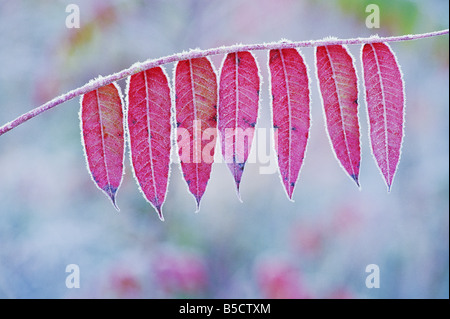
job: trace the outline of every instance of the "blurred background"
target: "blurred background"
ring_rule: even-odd
[[[384,181],[371,154],[363,92],[360,84],[360,116],[362,155],[359,190],[339,165],[333,154],[326,135],[314,64],[314,49],[306,48],[301,50],[310,71],[312,100],[311,109],[312,124],[307,152],[292,202],[287,199],[278,174],[259,174],[262,163],[246,164],[241,186],[242,204],[237,198],[232,177],[225,164],[215,164],[199,213],[195,213],[195,200],[189,193],[177,164],[172,164],[170,182],[164,210],[165,222],[161,222],[153,209],[141,195],[132,174],[127,153],[123,183],[117,194],[118,214],[105,195],[96,188],[86,168],[78,121],[79,99],[71,100],[0,137],[0,298],[421,298],[449,298],[449,54],[448,36],[391,44],[403,71],[406,84],[406,131],[401,159],[391,192],[387,193]],[[0,125],[39,105],[98,76],[111,74],[138,62],[196,48],[205,49],[224,45],[278,41],[283,38],[295,41],[321,39],[328,36],[343,38],[421,33],[448,28],[449,1],[349,1],[250,0],[120,1],[0,1]],[[267,62],[267,52],[255,52],[263,79],[258,128],[271,128]],[[365,7],[370,3],[380,5],[380,29],[367,29]],[[80,29],[66,29],[66,6],[72,2],[80,7]],[[65,285],[67,264],[77,264],[80,270],[80,288],[68,289]],[[368,289],[365,284],[368,264],[377,264],[380,270],[380,288]],[[360,46],[349,46],[361,80]],[[224,56],[214,56],[212,60],[217,70]],[[173,63],[164,67],[172,77]],[[125,90],[123,80],[117,83]]]

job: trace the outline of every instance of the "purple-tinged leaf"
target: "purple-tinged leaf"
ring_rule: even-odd
[[[404,93],[404,84],[401,72],[395,56],[387,44],[383,43],[364,44],[362,51],[362,56],[365,90],[366,103],[367,103],[371,145],[374,157],[390,191],[393,180],[399,161],[403,136],[404,120],[404,106],[405,102]]]
[[[221,138],[222,154],[235,180],[238,195],[240,199],[239,189],[243,172],[250,150],[254,134],[258,114],[260,83],[259,71],[255,59],[251,53],[247,51],[228,53],[223,63],[220,76],[219,95],[218,124],[219,133]]]
[[[128,124],[130,143],[131,159],[135,176],[145,198],[151,203],[158,213],[161,220],[164,220],[162,212],[162,206],[165,200],[168,185],[171,145],[171,100],[168,80],[161,67],[156,67],[131,76],[128,85]]]
[[[80,113],[81,127],[86,158],[91,176],[94,181],[99,188],[108,195],[116,209],[118,210],[116,203],[116,193],[121,183],[123,174],[124,146],[124,129],[122,100],[118,85],[113,83],[87,93],[82,96],[81,101],[81,109]]]
[[[278,163],[282,182],[284,186],[288,197],[292,199],[294,189],[304,158],[309,134],[310,122],[310,103],[309,80],[306,66],[299,52],[295,49],[283,49],[279,50],[270,50],[269,65],[271,77],[272,104],[273,106],[273,124],[277,138],[276,143],[277,147]]]
[[[357,78],[352,58],[343,45],[331,45],[329,46],[319,46],[316,50],[316,61],[317,73],[324,109],[327,131],[336,156],[343,168],[356,183],[359,187],[359,170],[361,157],[360,152],[360,135],[358,117],[358,97]]]
[[[184,60],[177,63],[175,73],[176,112],[177,134],[179,138],[177,142],[183,175],[188,185],[188,188],[195,198],[197,203],[197,211],[199,210],[200,202],[208,183],[213,162],[217,132],[217,82],[216,75],[208,58],[193,58],[195,59]]]

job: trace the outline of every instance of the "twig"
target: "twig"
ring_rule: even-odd
[[[407,35],[388,37],[382,37],[374,36],[367,38],[337,39],[330,38],[321,40],[292,42],[288,42],[284,41],[260,44],[224,46],[205,50],[193,50],[172,55],[139,63],[135,63],[131,67],[105,77],[99,77],[80,87],[59,96],[3,125],[0,129],[0,136],[28,120],[73,98],[84,94],[116,81],[120,80],[137,73],[155,67],[174,62],[190,59],[222,54],[227,54],[231,52],[265,50],[305,47],[313,47],[329,45],[359,45],[368,43],[383,42],[396,42],[420,39],[448,34],[450,29],[420,34]]]

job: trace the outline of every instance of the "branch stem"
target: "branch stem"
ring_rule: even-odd
[[[190,59],[241,51],[249,51],[264,50],[281,49],[303,47],[313,47],[331,45],[358,45],[379,42],[396,42],[420,39],[448,34],[450,29],[427,33],[387,37],[380,37],[374,36],[367,38],[337,39],[329,38],[321,40],[292,42],[276,42],[260,44],[240,45],[225,46],[204,50],[193,50],[156,59],[151,59],[144,62],[134,64],[129,68],[104,77],[99,77],[78,88],[61,95],[5,124],[0,127],[0,136],[11,130],[21,124],[34,117],[67,101],[111,83],[128,77],[139,72],[155,67],[174,62]]]

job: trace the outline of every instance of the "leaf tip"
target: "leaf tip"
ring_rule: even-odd
[[[239,202],[243,203],[243,201],[241,197],[240,190],[240,181],[236,181],[236,194],[238,198]]]
[[[291,186],[293,187],[287,191],[286,193],[289,201],[293,203],[296,201],[294,200],[293,199],[293,188],[295,186]]]
[[[355,182],[358,188],[361,188],[359,180],[359,176],[355,174],[352,174],[351,177]]]
[[[294,203],[293,197],[295,186],[296,183],[294,182],[290,182],[289,187],[286,187],[286,194],[288,198],[289,201]]]
[[[113,188],[109,186],[105,189],[105,191],[107,195],[110,199],[115,209],[119,212],[120,212],[120,210],[118,206],[117,207],[116,198],[116,190],[118,190]]]
[[[240,203],[243,203],[243,201],[240,194],[239,189],[237,192],[237,196]]]
[[[201,196],[197,196],[195,197],[196,201],[196,208],[195,213],[199,213],[200,209],[200,204]]]
[[[392,186],[389,182],[387,185],[387,192],[390,193],[391,193],[391,186]]]
[[[155,206],[155,209],[158,214],[160,220],[164,222],[165,220],[162,212],[162,208],[160,204],[159,206]]]
[[[117,212],[120,212],[120,210],[115,201],[114,199],[113,201],[113,205]]]

